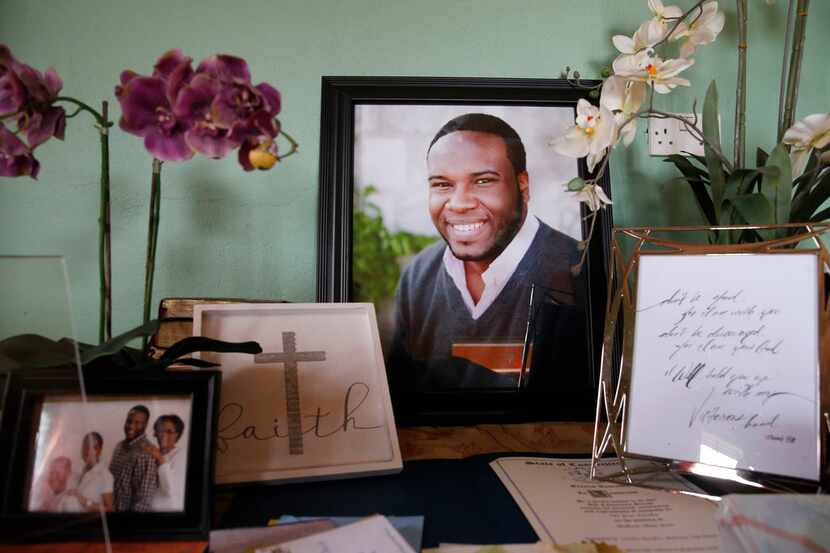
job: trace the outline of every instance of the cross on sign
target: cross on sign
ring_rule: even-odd
[[[283,363],[288,424],[289,455],[303,455],[303,435],[301,425],[302,416],[300,411],[298,362],[323,361],[327,358],[325,351],[314,351],[300,352],[296,351],[296,341],[295,332],[282,332],[283,352],[255,354],[254,360],[255,364],[274,363]]]

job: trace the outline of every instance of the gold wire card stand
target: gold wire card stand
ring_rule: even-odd
[[[830,272],[830,255],[821,237],[830,229],[828,223],[758,226],[617,228],[613,233],[606,313],[592,454],[591,478],[716,498],[726,491],[816,491],[825,474],[828,425],[830,339],[825,279]],[[690,475],[703,488],[692,492],[667,483],[679,475]]]

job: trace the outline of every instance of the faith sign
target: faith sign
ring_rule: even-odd
[[[256,355],[225,353],[203,353],[202,358],[219,364],[223,374],[217,429],[216,484],[231,484],[260,481],[286,482],[349,476],[363,476],[401,471],[402,465],[373,304],[208,304],[194,306],[194,334],[233,342],[254,340],[259,343],[264,352]]]

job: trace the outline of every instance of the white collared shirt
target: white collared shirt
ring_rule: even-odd
[[[449,247],[445,247],[443,262],[445,269],[459,291],[472,319],[477,320],[497,298],[527,252],[540,226],[538,219],[534,216],[529,214],[513,239],[501,253],[482,274],[484,289],[478,303],[474,303],[467,286],[464,262],[456,258],[452,253]]]

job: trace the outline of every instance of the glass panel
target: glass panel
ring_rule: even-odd
[[[105,498],[112,491],[101,488],[87,494],[90,474],[104,472],[98,458],[97,440],[89,431],[93,416],[88,407],[76,344],[75,326],[71,310],[71,295],[65,260],[62,256],[0,256],[0,383],[0,410],[7,407],[20,420],[4,421],[3,429],[18,447],[11,460],[11,475],[2,516],[21,520],[14,527],[12,540],[29,543],[68,541],[63,535],[67,530],[85,528],[73,540],[100,541],[106,535]],[[64,417],[51,406],[56,397],[71,398],[71,416]],[[75,432],[65,432],[64,428],[71,422]],[[28,378],[37,373],[44,378],[33,380]]]

